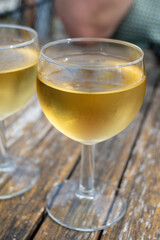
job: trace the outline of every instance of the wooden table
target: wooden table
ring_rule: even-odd
[[[30,239],[39,240],[84,240],[89,239],[114,240],[145,240],[147,239],[156,240],[160,239],[160,80],[160,66],[154,55],[150,52],[146,52],[147,82],[147,90],[144,103],[137,117],[129,127],[117,136],[107,141],[97,145],[96,164],[96,177],[102,180],[111,182],[121,186],[124,190],[124,195],[127,200],[127,210],[125,215],[122,220],[115,225],[103,231],[88,233],[73,231],[67,229],[60,226],[50,219],[47,214],[45,208],[45,202],[46,196],[54,183],[63,181],[64,179],[73,178],[77,176],[79,172],[80,152],[80,145],[64,136],[54,129],[45,117],[42,112],[36,97],[22,110],[7,120],[6,124],[7,128],[6,131],[10,152],[33,159],[33,162],[39,166],[41,170],[41,175],[39,180],[33,189],[19,197],[8,200],[0,200],[0,240],[26,240]]]

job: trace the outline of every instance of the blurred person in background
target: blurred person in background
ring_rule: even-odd
[[[110,37],[131,42],[138,45],[143,48],[153,48],[156,53],[160,58],[160,0],[153,1],[147,0],[55,0],[55,9],[58,15],[62,21],[64,25],[66,31],[70,37]]]

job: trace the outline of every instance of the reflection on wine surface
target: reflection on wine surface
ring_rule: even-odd
[[[131,122],[140,109],[144,98],[146,81],[145,75],[141,69],[136,66],[132,65],[121,68],[116,68],[108,70],[101,70],[95,72],[91,70],[80,69],[67,71],[67,69],[59,70],[58,71],[52,67],[45,68],[45,71],[39,72],[37,83],[37,87],[40,103],[45,114],[51,123],[60,131],[69,137],[85,144],[92,144],[100,142],[110,138],[126,128]],[[71,56],[67,58],[67,63],[80,64],[81,59],[83,63],[90,62],[93,68],[105,63],[110,66],[114,66],[128,63],[119,59],[102,55],[82,55],[78,56]]]
[[[27,103],[34,93],[36,88],[36,72],[39,54],[39,52],[33,49],[27,48],[21,48],[19,49],[12,49],[6,50],[1,51],[0,66],[0,98],[1,102],[0,107],[0,120],[4,119],[18,110]]]

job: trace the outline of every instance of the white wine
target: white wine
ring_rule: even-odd
[[[74,81],[67,79],[69,75],[65,70],[54,71],[49,68],[44,71],[39,72],[37,83],[37,88],[39,100],[43,110],[46,116],[55,127],[64,134],[72,139],[85,144],[92,144],[100,142],[110,138],[120,132],[128,126],[137,114],[142,104],[145,94],[146,78],[142,70],[135,66],[127,66],[116,70],[96,71],[84,70],[73,71]],[[109,65],[117,65],[122,63],[112,60]]]
[[[18,110],[31,98],[34,93],[36,89],[36,79],[37,65],[39,56],[39,52],[35,50],[29,48],[17,49],[8,49],[1,51],[0,62],[0,120],[4,119]]]

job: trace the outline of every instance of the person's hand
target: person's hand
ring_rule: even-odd
[[[110,37],[114,33],[124,17],[126,15],[132,4],[133,0],[55,0],[55,8],[57,13],[61,19],[64,24],[66,30],[70,37]]]

